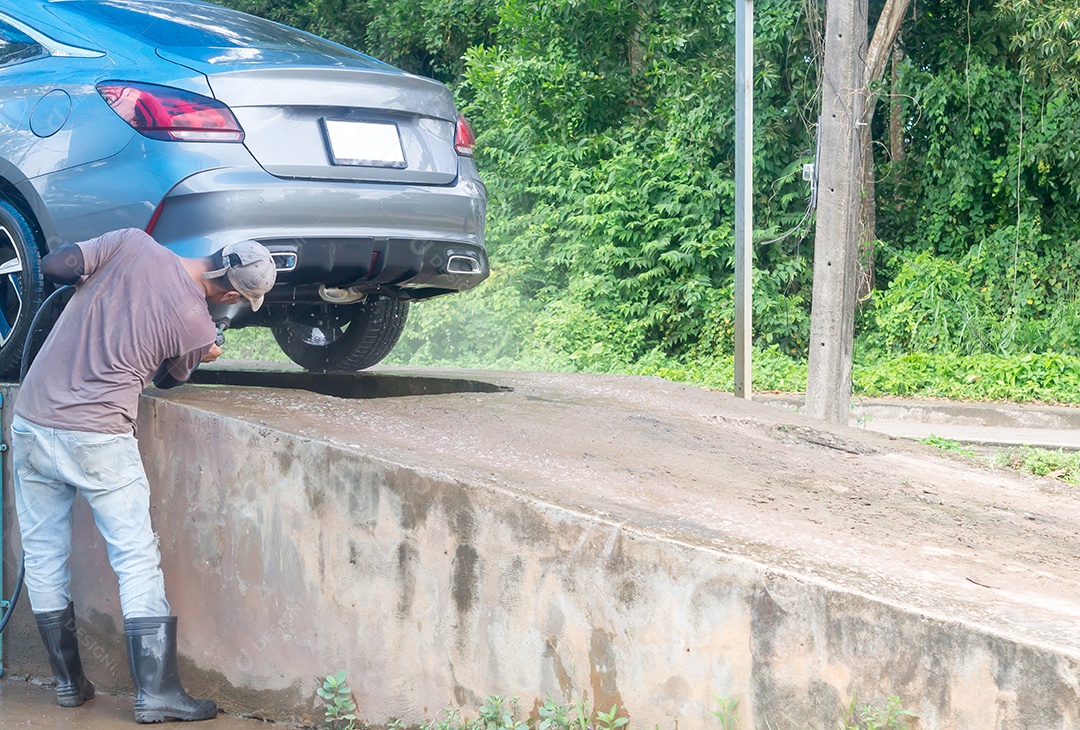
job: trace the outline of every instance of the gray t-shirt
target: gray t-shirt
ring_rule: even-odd
[[[128,229],[108,233],[94,240],[79,243],[84,259],[85,275],[33,363],[18,393],[14,412],[33,423],[57,429],[103,433],[131,433],[134,427],[139,395],[166,360],[172,376],[185,381],[213,345],[217,334],[201,288],[190,278],[178,256],[138,229]]]

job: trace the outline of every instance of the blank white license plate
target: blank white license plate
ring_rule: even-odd
[[[323,125],[333,165],[405,168],[406,164],[397,124],[392,123],[358,122],[322,119]]]

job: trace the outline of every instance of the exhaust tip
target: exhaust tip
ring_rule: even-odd
[[[456,254],[449,257],[446,267],[447,273],[456,274],[478,274],[482,272],[482,267],[479,261],[473,257]]]
[[[277,272],[287,272],[295,270],[297,266],[297,254],[290,252],[271,252],[271,257],[275,265]]]

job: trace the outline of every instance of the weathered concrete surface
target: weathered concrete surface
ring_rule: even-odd
[[[854,691],[864,700],[896,693],[920,715],[919,728],[1072,728],[1080,725],[1080,507],[1072,489],[943,457],[931,449],[852,429],[830,428],[772,408],[653,379],[510,373],[467,373],[513,391],[349,400],[308,393],[232,387],[193,387],[143,400],[139,435],[155,493],[153,516],[162,541],[168,590],[180,623],[186,674],[195,691],[210,691],[228,707],[274,718],[302,718],[310,709],[317,676],[345,667],[366,719],[378,722],[398,715],[414,723],[450,704],[473,708],[489,693],[567,699],[579,691],[604,708],[618,702],[637,727],[715,728],[713,696],[736,696],[743,727],[831,728]],[[116,632],[119,616],[114,582],[85,513],[79,513],[74,569],[78,610],[103,658],[92,660],[92,679],[126,685]],[[21,647],[7,658],[19,671],[41,671],[31,624],[24,612],[9,641]]]
[[[0,728],[31,728],[35,730],[131,730],[134,726],[131,697],[117,697],[100,694],[79,708],[61,709],[56,706],[54,691],[49,687],[38,686],[22,680],[8,679],[0,682]],[[220,715],[213,721],[212,730],[267,730],[267,723],[255,720]]]

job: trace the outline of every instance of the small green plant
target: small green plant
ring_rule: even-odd
[[[870,704],[859,706],[857,702],[857,697],[853,695],[845,717],[840,724],[840,730],[905,730],[908,726],[907,719],[916,717],[915,713],[903,708],[901,701],[897,696],[891,696],[885,699],[883,707]]]
[[[568,707],[555,703],[549,696],[538,709],[539,722],[537,726],[537,730],[567,730],[571,727],[571,723],[568,713]]]
[[[317,689],[317,694],[323,701],[325,712],[325,719],[328,730],[353,730],[357,728],[356,706],[352,696],[352,692],[346,683],[346,670],[341,670],[335,675],[327,675],[321,687]]]
[[[437,715],[436,718],[422,725],[422,730],[459,730],[467,725],[462,720],[458,711],[452,708],[447,708]],[[442,716],[440,720],[439,714]]]
[[[934,446],[942,450],[965,456],[973,457],[977,456],[976,452],[964,446],[957,441],[931,434],[931,435],[920,440],[923,444]]]
[[[560,705],[548,697],[538,709],[538,713],[540,721],[536,726],[536,730],[589,730],[590,726],[591,713],[580,696],[577,701],[571,705]]]
[[[712,711],[712,715],[716,717],[719,721],[721,730],[737,730],[739,724],[737,710],[738,702],[735,698],[730,696],[726,697],[714,696],[715,701],[720,705],[717,710]]]
[[[516,718],[519,708],[518,697],[507,699],[501,696],[491,696],[484,702],[479,711],[479,718],[471,726],[471,730],[527,730],[528,726],[522,721]]]
[[[618,706],[613,704],[611,708],[607,713],[597,710],[596,717],[595,730],[616,730],[629,723],[629,718],[624,716],[620,717],[617,716]]]

